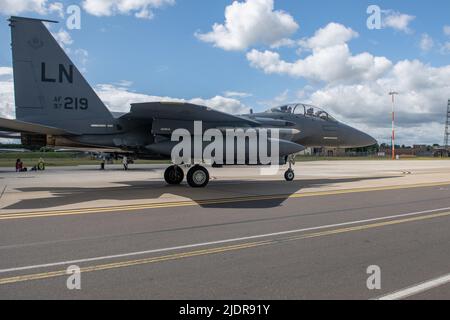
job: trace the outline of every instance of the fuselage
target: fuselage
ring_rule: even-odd
[[[281,138],[305,147],[327,147],[354,148],[374,145],[378,142],[367,134],[336,120],[322,109],[303,104],[294,104],[271,109],[265,112],[240,115],[242,117],[259,123],[262,128],[292,129],[293,134],[287,138]],[[155,134],[156,125],[152,120],[134,121],[130,122],[118,117],[115,124],[110,127],[109,131],[99,135],[83,135],[72,137],[70,141],[76,146],[90,146],[112,148],[118,148],[122,150],[135,153],[137,157],[148,158],[156,158],[167,157],[167,154],[161,154],[154,146],[170,140],[170,135]],[[66,147],[69,141],[64,141]]]

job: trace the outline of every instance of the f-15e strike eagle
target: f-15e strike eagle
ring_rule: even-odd
[[[271,109],[265,112],[240,115],[233,115],[213,110],[203,106],[186,103],[153,102],[131,104],[130,112],[120,114],[110,112],[60,46],[43,23],[54,21],[17,17],[10,17],[16,113],[16,120],[0,118],[0,131],[22,134],[22,140],[41,141],[43,145],[99,149],[117,149],[136,158],[149,159],[173,159],[173,150],[177,142],[172,140],[173,134],[181,129],[189,133],[202,135],[212,129],[219,133],[231,130],[252,130],[256,133],[266,129],[270,134],[266,141],[245,139],[243,144],[231,147],[220,144],[226,153],[233,155],[225,161],[220,161],[213,156],[210,163],[217,165],[244,164],[264,164],[258,156],[253,163],[249,157],[250,151],[277,144],[276,165],[289,163],[289,168],[285,173],[285,179],[291,182],[294,178],[292,167],[293,155],[309,147],[323,146],[353,148],[374,145],[376,140],[364,133],[337,121],[324,110],[304,104],[293,104]],[[209,180],[209,174],[204,165],[206,159],[195,157],[183,151],[182,161],[167,168],[164,175],[166,182],[170,184],[180,184],[184,178],[183,168],[188,168],[187,181],[191,187],[205,187]],[[202,151],[206,147],[204,139],[200,143]],[[239,152],[243,157],[243,162],[237,161]]]

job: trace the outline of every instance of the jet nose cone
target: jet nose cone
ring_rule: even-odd
[[[359,148],[371,146],[377,144],[377,141],[371,136],[355,128],[351,127],[347,125],[341,125],[341,136],[342,144],[349,148]]]
[[[378,144],[378,141],[376,139],[369,135],[366,136],[368,136],[368,140],[369,142],[368,146],[372,146]]]
[[[372,146],[378,143],[376,139],[375,139],[371,136],[365,133],[358,130],[358,134],[354,136],[358,137],[356,138],[357,142],[355,143],[359,146],[357,147],[365,147]]]

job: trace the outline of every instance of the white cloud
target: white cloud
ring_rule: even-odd
[[[45,14],[47,9],[46,0],[24,0],[20,1],[14,0],[4,0],[0,2],[0,13],[7,15],[12,15],[19,14],[23,12],[35,12],[41,14]]]
[[[331,22],[326,26],[316,31],[314,36],[308,39],[301,41],[301,44],[305,47],[311,49],[317,49],[330,47],[347,43],[354,38],[358,37],[358,33],[353,30],[342,25],[342,24]]]
[[[277,41],[270,45],[270,46],[272,49],[276,49],[284,47],[295,47],[298,43],[298,42],[292,39],[287,38],[283,38],[283,39]]]
[[[69,45],[73,44],[73,39],[72,39],[70,34],[66,30],[61,28],[58,32],[52,32],[52,34],[56,41],[58,42],[60,46],[64,48]]]
[[[14,108],[14,101],[13,78],[13,71],[11,67],[0,67],[0,117],[5,118],[14,118],[15,113]]]
[[[259,44],[272,45],[292,35],[299,27],[291,15],[281,10],[274,10],[274,0],[247,0],[244,2],[235,1],[225,9],[225,20],[224,24],[215,23],[209,33],[195,33],[196,37],[202,41],[210,43],[217,47],[227,50],[244,50],[251,46]]]
[[[56,3],[50,3],[48,6],[48,12],[53,13],[53,12],[57,13],[60,18],[63,18],[64,16],[64,6],[63,4],[59,2],[54,2]]]
[[[3,77],[11,78],[13,73],[13,71],[11,67],[0,67],[0,80]]]
[[[410,27],[409,28],[410,23],[417,17],[411,15],[405,14],[390,10],[387,10],[383,12],[384,14],[384,18],[383,16],[382,23],[383,27],[388,28],[392,28],[398,31],[401,31],[407,33],[411,33],[412,31]]]
[[[311,94],[311,93],[315,91],[314,87],[310,85],[307,85],[305,86],[296,92],[296,97],[301,100],[305,99],[305,97],[309,97]]]
[[[138,18],[150,19],[153,18],[153,9],[161,8],[166,5],[174,5],[176,0],[84,0],[82,3],[83,8],[90,14],[97,16],[113,16],[118,14],[123,15],[134,14]]]
[[[131,103],[164,101],[185,102],[207,106],[216,110],[235,114],[248,112],[249,108],[242,104],[239,100],[220,96],[216,96],[209,99],[200,98],[188,99],[190,100],[168,97],[163,97],[133,92],[127,87],[107,84],[97,85],[95,89],[99,96],[112,111],[124,112],[128,112]]]
[[[50,13],[56,12],[60,17],[63,13],[63,7],[62,3],[58,2],[51,2],[50,4],[47,0],[0,0],[0,13],[6,15],[16,15],[27,12],[33,12],[37,13],[41,15],[46,15]]]
[[[423,52],[427,52],[431,50],[434,46],[434,41],[431,36],[427,35],[429,34],[423,33],[425,34],[422,34],[419,46]]]
[[[208,99],[200,98],[194,98],[187,101],[194,104],[204,105],[216,110],[233,114],[241,114],[249,112],[249,108],[239,101],[240,100],[220,96],[216,96]]]
[[[252,96],[252,94],[244,92],[230,91],[226,91],[223,93],[225,97],[230,98],[247,98]]]
[[[289,101],[290,97],[290,93],[288,89],[286,89],[278,95],[274,97],[274,98],[270,100],[260,101],[259,104],[263,106],[267,109],[269,107],[271,108],[280,106],[288,103],[293,101]]]
[[[80,72],[85,73],[87,72],[87,66],[89,54],[87,50],[79,48],[72,51],[71,52],[72,59],[74,60],[75,65],[77,65]]]
[[[133,82],[128,80],[120,80],[116,85],[119,87],[125,88],[130,87],[133,85]]]
[[[443,31],[446,36],[450,36],[450,26],[447,25],[443,27]]]
[[[376,79],[387,71],[391,66],[391,62],[384,57],[376,57],[366,52],[356,55],[352,55],[346,42],[357,36],[356,32],[337,23],[330,23],[324,28],[318,30],[312,38],[302,40],[302,45],[312,51],[311,55],[293,62],[283,61],[278,53],[267,50],[263,52],[254,49],[247,53],[247,58],[252,66],[256,68],[261,69],[268,74],[287,74],[294,77],[302,77],[309,80],[330,82],[371,80]]]

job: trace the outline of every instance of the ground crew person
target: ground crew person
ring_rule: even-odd
[[[45,170],[45,163],[42,157],[40,158],[39,159],[37,167],[38,170],[43,171]]]
[[[102,156],[101,167],[100,165],[100,170],[105,170],[105,166],[106,160],[105,156]]]
[[[128,169],[128,159],[125,155],[122,160],[123,166],[124,166],[124,170],[127,171]]]
[[[22,168],[23,168],[23,164],[21,160],[19,159],[17,159],[16,162],[16,172],[21,172]]]

